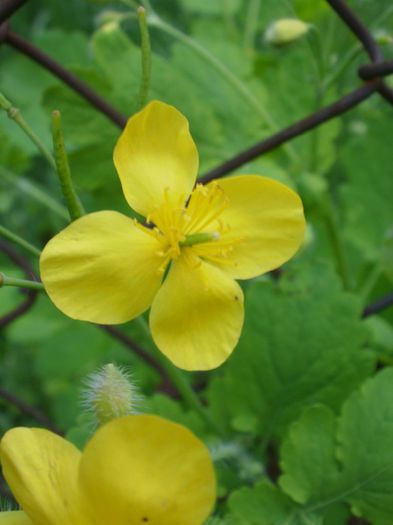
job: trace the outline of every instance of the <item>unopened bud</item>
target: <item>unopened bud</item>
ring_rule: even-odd
[[[393,38],[391,34],[385,30],[381,29],[375,33],[374,37],[378,44],[383,46],[390,45],[393,43]]]
[[[265,40],[269,43],[275,45],[285,45],[298,39],[308,32],[310,25],[299,19],[284,18],[282,19],[278,19],[269,26],[265,33]]]
[[[113,364],[106,364],[100,371],[89,376],[86,382],[87,387],[83,396],[83,403],[86,409],[94,415],[100,425],[104,424],[116,418],[135,413],[140,397],[135,386],[131,382],[128,374],[123,370]]]

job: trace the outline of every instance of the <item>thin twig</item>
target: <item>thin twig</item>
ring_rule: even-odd
[[[101,329],[120,342],[126,348],[134,353],[143,361],[156,370],[162,379],[163,383],[162,387],[169,396],[173,397],[177,397],[177,390],[167,372],[155,358],[155,357],[146,351],[142,346],[116,327],[107,325],[98,325]]]
[[[390,61],[386,61],[378,63],[374,63],[361,66],[358,71],[360,77],[364,80],[371,80],[375,78],[380,77],[387,76],[393,74],[393,60],[388,60]]]
[[[37,298],[37,291],[30,289],[26,291],[26,297],[24,301],[17,307],[0,318],[0,329],[2,329],[17,319],[25,314],[31,309],[35,302]]]
[[[0,8],[0,25],[4,22],[9,18],[21,7],[25,4],[27,0],[2,0],[2,2]]]
[[[36,290],[28,290],[26,299],[18,306],[0,318],[0,328],[4,328],[17,319],[25,314],[32,308],[36,301],[38,293]],[[1,239],[0,240],[0,250],[4,252],[11,261],[22,269],[27,277],[34,279],[36,278],[30,262],[13,249],[8,243]]]
[[[364,310],[362,316],[364,318],[366,318],[370,316],[378,313],[392,306],[393,306],[393,293],[390,293],[367,306]]]
[[[48,55],[20,36],[12,31],[8,31],[5,38],[6,43],[39,64],[59,78],[70,87],[79,94],[92,105],[105,115],[121,128],[126,125],[127,117],[122,114],[88,86],[69,71]]]
[[[7,390],[0,386],[0,397],[8,403],[14,406],[21,412],[31,417],[43,426],[58,434],[62,435],[62,431],[48,419],[46,415],[45,415],[34,407],[23,401]]]
[[[353,10],[342,0],[327,0],[327,1],[341,19],[353,33],[362,44],[365,50],[369,56],[374,65],[383,61],[383,54],[378,44],[371,33],[361,21]],[[389,103],[393,104],[393,91],[385,82],[381,82],[378,91],[385,99]]]
[[[323,123],[346,112],[350,109],[356,106],[377,91],[381,81],[375,80],[356,89],[330,105],[323,108],[279,132],[258,143],[203,175],[200,179],[201,182],[205,183],[213,179],[222,177],[230,172],[255,158],[260,156],[277,148],[286,142],[311,130]]]

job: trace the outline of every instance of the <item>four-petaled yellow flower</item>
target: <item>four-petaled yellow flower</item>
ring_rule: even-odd
[[[243,292],[234,279],[249,279],[278,267],[290,258],[298,249],[303,239],[305,224],[301,200],[296,193],[279,182],[255,175],[234,176],[194,187],[198,168],[198,153],[189,131],[188,120],[172,106],[154,100],[129,120],[115,148],[114,160],[126,199],[131,207],[146,218],[145,225],[114,211],[103,211],[89,214],[73,222],[48,243],[41,256],[41,277],[49,296],[58,308],[71,318],[103,324],[123,323],[141,315],[151,304],[150,325],[153,339],[160,350],[177,366],[189,370],[207,370],[219,366],[233,350],[239,338],[243,321]]]
[[[16,428],[6,433],[1,442],[1,461],[4,475],[22,511],[0,512],[0,525],[202,525],[210,513],[215,501],[215,477],[208,450],[189,430],[182,426],[152,415],[135,415],[115,419],[100,428],[88,443],[82,453],[68,441],[44,429]]]

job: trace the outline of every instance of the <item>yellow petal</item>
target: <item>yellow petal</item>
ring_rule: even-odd
[[[88,522],[83,521],[78,502],[78,494],[76,486],[80,456],[80,452],[70,443],[53,433],[43,429],[15,428],[6,433],[1,442],[1,461],[4,475],[16,499],[30,519],[36,525],[68,525],[72,524],[83,525]]]
[[[170,105],[157,101],[152,101],[144,109],[129,119],[125,129],[121,135],[114,150],[114,162],[117,169],[126,199],[133,209],[145,216],[152,212],[155,208],[163,204],[166,192],[174,204],[187,199],[195,182],[198,169],[198,155],[196,147],[190,134],[188,121],[180,112]]]
[[[0,512],[0,525],[33,525],[31,521],[25,513],[21,511],[8,511],[4,512]]]
[[[301,199],[295,192],[288,187],[274,180],[259,176],[251,175],[242,175],[220,180],[219,185],[229,200],[229,205],[219,217],[227,231],[222,236],[221,242],[227,247],[232,243],[232,251],[228,253],[224,264],[220,267],[232,277],[236,279],[248,279],[277,268],[291,258],[299,248],[304,238],[305,226],[305,221]]]
[[[184,249],[182,256],[174,262],[168,275],[153,302],[150,314],[150,325],[154,341],[158,347],[176,366],[188,370],[207,370],[217,367],[228,358],[238,341],[243,323],[243,293],[238,284],[218,268],[200,260],[193,255],[192,248]]]
[[[40,265],[42,281],[49,296],[56,306],[67,315],[75,319],[105,324],[113,324],[125,322],[139,315],[148,308],[160,284],[163,275],[158,271],[163,259],[156,253],[162,248],[158,240],[145,229],[138,227],[133,220],[119,213],[110,211],[103,211],[84,216],[72,223],[47,243],[41,256]]]
[[[157,416],[145,415],[135,415],[116,419],[100,428],[88,444],[83,454],[80,471],[81,490],[92,504],[92,510],[96,517],[94,523],[124,525],[202,525],[212,509],[215,498],[215,477],[207,448],[185,427],[167,421]]]

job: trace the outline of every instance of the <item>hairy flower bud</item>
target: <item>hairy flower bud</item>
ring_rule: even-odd
[[[293,18],[283,18],[275,21],[269,26],[265,33],[265,40],[269,43],[275,45],[285,45],[298,39],[306,33],[308,32],[310,26],[301,20]]]
[[[135,387],[130,380],[129,375],[123,370],[113,364],[106,364],[100,371],[89,376],[86,381],[87,387],[84,393],[83,400],[84,406],[91,412],[92,412],[100,425],[108,422],[116,418],[131,414],[136,413],[136,407],[140,398]]]

